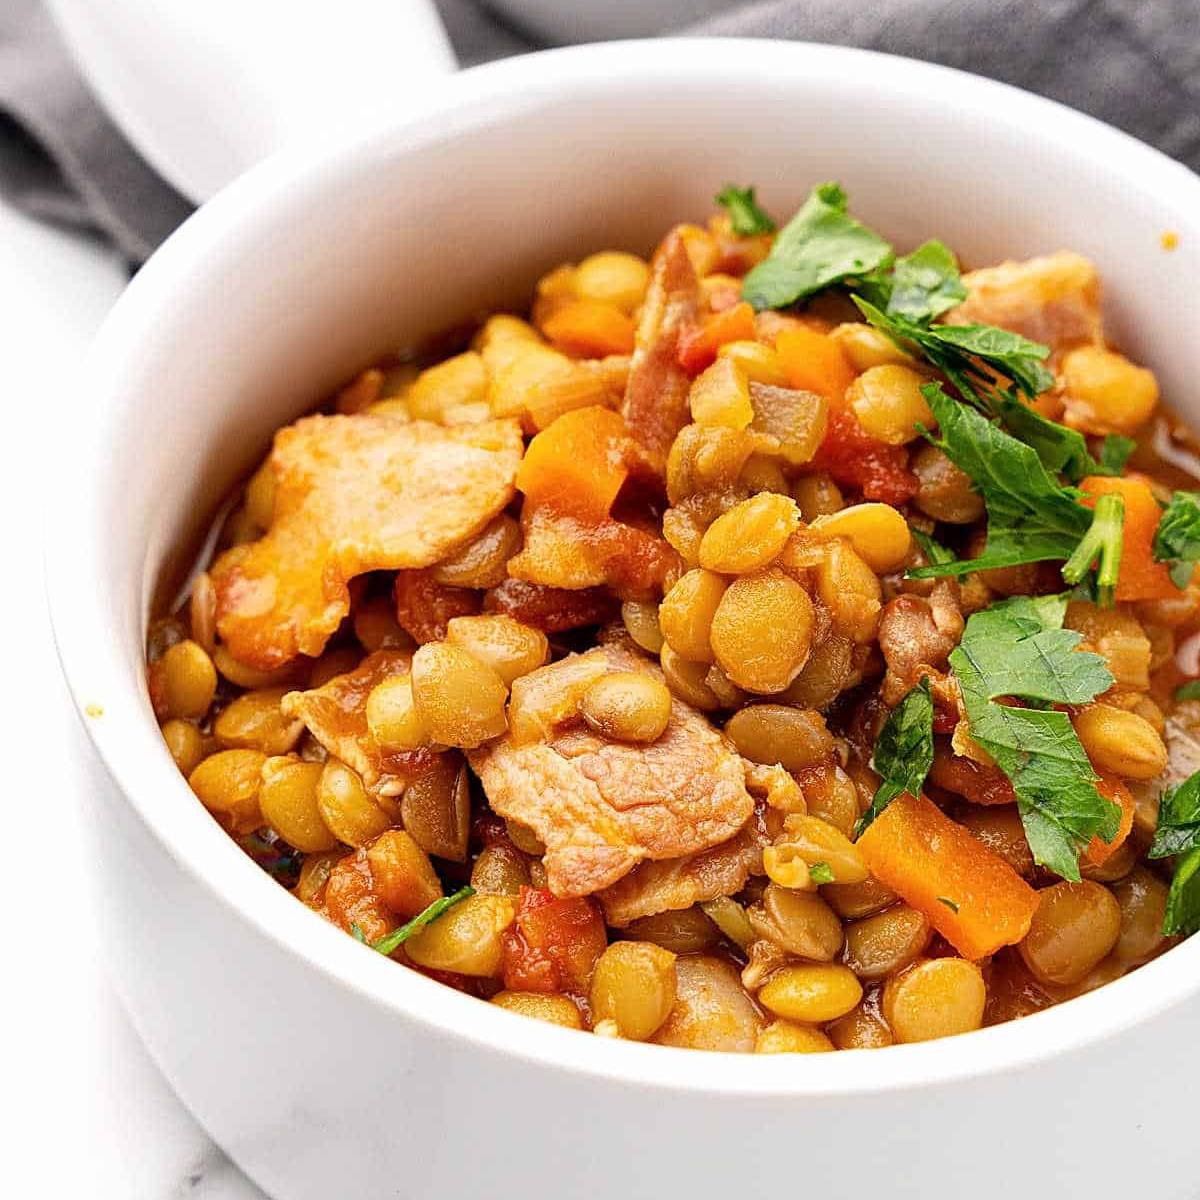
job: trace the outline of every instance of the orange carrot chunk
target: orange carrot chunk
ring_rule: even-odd
[[[734,341],[755,340],[756,328],[753,308],[748,303],[742,302],[706,317],[700,322],[686,325],[679,336],[677,355],[678,363],[690,374],[695,375],[713,363],[721,346]]]
[[[856,842],[872,874],[927,917],[933,926],[964,958],[979,959],[992,954],[1003,946],[1019,942],[1027,932],[1038,902],[1037,893],[1004,861],[926,798],[903,794],[892,801]]]
[[[1097,791],[1106,799],[1118,804],[1121,809],[1121,821],[1116,835],[1111,843],[1103,841],[1099,836],[1093,837],[1084,851],[1084,861],[1093,866],[1101,866],[1124,842],[1131,831],[1135,810],[1135,801],[1129,789],[1118,779],[1112,776],[1102,775],[1096,782]]]
[[[549,341],[570,352],[590,357],[601,357],[612,354],[630,354],[634,348],[635,327],[632,318],[613,305],[593,300],[574,300],[557,309],[542,322],[542,330]]]
[[[534,504],[547,505],[561,512],[594,521],[607,517],[627,474],[631,444],[622,416],[606,408],[594,406],[566,412],[531,440],[517,474],[516,486]]]
[[[798,327],[782,331],[776,339],[775,349],[792,388],[815,392],[826,397],[834,404],[840,404],[846,390],[855,378],[854,370],[837,343],[827,335],[805,327]]]
[[[1152,545],[1162,512],[1148,484],[1136,477],[1091,476],[1084,479],[1080,486],[1087,495],[1081,502],[1092,508],[1100,496],[1114,494],[1121,496],[1124,502],[1123,546],[1115,597],[1118,602],[1177,598],[1180,592],[1171,581],[1167,565],[1153,560]]]

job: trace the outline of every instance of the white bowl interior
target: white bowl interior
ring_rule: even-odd
[[[382,352],[408,345],[493,307],[522,306],[535,279],[552,264],[607,246],[646,252],[673,221],[702,219],[725,181],[753,183],[774,214],[788,216],[814,182],[837,178],[848,190],[854,212],[905,248],[936,234],[975,265],[1070,247],[1094,258],[1103,270],[1112,335],[1138,359],[1153,366],[1171,403],[1195,414],[1194,382],[1200,375],[1199,205],[1195,178],[1126,138],[1030,97],[932,68],[852,52],[768,44],[662,43],[559,52],[529,63],[499,64],[451,83],[453,103],[439,114],[362,140],[321,159],[288,157],[268,164],[213,201],[135,281],[91,360],[94,411],[84,429],[74,514],[53,532],[51,586],[68,673],[78,701],[104,703],[108,715],[92,731],[113,772],[174,854],[300,941],[321,937],[315,925],[283,915],[273,890],[196,805],[159,745],[142,684],[142,637],[152,594],[180,546],[192,547],[222,495],[261,457],[273,431]],[[1123,1013],[1076,1002],[1100,1021],[1129,1020],[1153,1005],[1148,991]],[[561,1046],[553,1031],[530,1030],[525,1045]],[[1181,235],[1175,254],[1159,247],[1166,229]],[[485,1037],[497,1015],[476,1004]],[[1008,1030],[1008,1047],[1041,1038]],[[391,986],[392,1003],[409,1003],[404,986]],[[829,1083],[834,1062],[807,1076]],[[891,1051],[870,1069],[887,1077]],[[461,1018],[461,997],[446,1000]]]

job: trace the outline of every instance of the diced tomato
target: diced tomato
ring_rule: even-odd
[[[1171,581],[1167,564],[1153,560],[1152,545],[1162,512],[1148,484],[1135,477],[1092,476],[1084,479],[1080,486],[1087,495],[1081,503],[1093,508],[1097,497],[1110,494],[1120,495],[1124,502],[1124,519],[1121,560],[1115,597],[1118,602],[1178,598],[1180,591]]]
[[[577,995],[585,995],[596,961],[607,945],[604,920],[594,902],[585,897],[557,898],[547,889],[521,887],[515,923],[504,933],[504,985],[511,990],[542,992],[566,992]]]
[[[849,410],[835,408],[830,412],[826,435],[813,461],[814,467],[827,471],[839,485],[860,490],[864,498],[898,506],[908,501],[917,491],[918,479],[907,467],[907,454],[904,447],[887,445],[869,436]]]
[[[690,322],[681,330],[677,346],[677,361],[691,375],[697,374],[715,361],[719,348],[729,342],[751,340],[755,338],[755,322],[753,309],[748,303],[742,302],[720,311],[712,313],[698,322]]]
[[[615,617],[620,603],[608,589],[599,587],[571,590],[551,587],[510,578],[485,594],[484,611],[501,613],[548,633],[559,633],[571,629],[600,624]]]

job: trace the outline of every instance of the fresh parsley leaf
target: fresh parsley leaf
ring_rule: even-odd
[[[1096,501],[1092,525],[1062,568],[1062,577],[1067,583],[1078,584],[1091,569],[1093,562],[1099,559],[1095,578],[1097,603],[1104,608],[1113,605],[1122,552],[1124,516],[1124,500],[1119,494],[1105,494]]]
[[[1048,419],[1032,408],[1006,393],[999,393],[994,400],[995,414],[1014,436],[1034,449],[1047,471],[1052,474],[1064,473],[1070,482],[1075,483],[1090,475],[1102,473],[1100,466],[1090,453],[1086,440],[1081,433]]]
[[[748,273],[743,281],[742,296],[757,310],[785,307],[847,278],[862,276],[875,270],[891,258],[892,247],[876,233],[848,215],[846,194],[836,182],[817,184],[798,212],[779,233],[767,258]]]
[[[957,913],[959,912],[959,907],[958,903],[948,897],[940,896],[937,898],[938,902],[949,908],[952,912]]]
[[[927,578],[1034,562],[1068,559],[1092,524],[1093,514],[1051,476],[1033,449],[1009,435],[977,411],[950,398],[939,384],[928,384],[921,389],[939,425],[939,436],[925,435],[965,472],[983,496],[988,513],[987,543],[982,556],[975,559],[933,564],[908,572],[911,578]]]
[[[1105,475],[1118,476],[1122,473],[1130,456],[1137,447],[1137,443],[1132,439],[1120,435],[1110,434],[1105,437],[1101,447],[1101,453],[1092,473]]]
[[[890,712],[877,738],[873,756],[874,769],[882,776],[882,781],[873,798],[870,806],[857,823],[855,832],[856,838],[879,816],[893,799],[906,792],[919,797],[933,759],[933,705],[931,688],[927,675],[923,677]]]
[[[1083,635],[1062,628],[1067,596],[1019,597],[996,604],[969,617],[959,646],[949,658],[959,683],[972,737],[987,751],[1013,784],[1027,838],[1036,862],[1073,881],[1079,881],[1078,855],[1095,835],[1109,842],[1116,836],[1121,815],[1119,806],[1101,796],[1094,785],[1097,778],[1065,712],[1044,708],[1017,708],[996,702],[1009,697],[1050,704],[1083,704],[1112,685],[1113,679],[1100,656],[1076,649]]]
[[[449,896],[440,898],[429,905],[420,913],[391,933],[371,943],[373,949],[384,955],[390,955],[401,945],[421,929],[442,915],[455,905],[475,894],[475,889],[468,885]]]
[[[947,311],[966,299],[967,289],[962,283],[956,258],[947,246],[937,240],[929,240],[909,254],[896,259],[888,283],[887,313],[914,322],[929,321]]]
[[[1182,590],[1190,583],[1196,563],[1200,558],[1200,493],[1189,491],[1176,491],[1161,518],[1153,541],[1152,550],[1155,560],[1170,563],[1169,572],[1173,583]]]
[[[994,396],[999,393],[997,373],[1009,379],[1016,388],[1032,399],[1054,383],[1054,377],[1044,364],[1050,348],[997,327],[986,325],[925,325],[882,310],[858,295],[851,297],[868,322],[885,333],[903,350],[923,357],[947,376],[967,402],[994,416]]]
[[[938,565],[955,562],[954,554],[947,548],[939,543],[930,535],[915,527],[910,527],[911,536],[921,550],[928,563],[934,565]]]
[[[739,236],[751,236],[770,233],[777,227],[771,217],[756,203],[754,186],[741,188],[729,183],[715,197],[716,202],[728,211],[733,232]]]
[[[1163,933],[1169,935],[1186,935],[1200,930],[1200,848],[1190,852],[1177,863],[1169,890],[1164,912]]]
[[[819,861],[809,866],[809,877],[811,882],[818,885],[828,884],[834,882],[834,876],[831,868],[827,862]]]
[[[363,930],[357,922],[351,922],[350,931],[355,940],[363,944],[367,944],[367,939]]]
[[[1189,852],[1200,847],[1200,770],[1181,784],[1166,789],[1161,793],[1156,831],[1147,854],[1148,858],[1161,858]]]
[[[1200,699],[1200,679],[1194,679],[1182,685],[1175,690],[1174,697],[1175,701],[1184,701]]]

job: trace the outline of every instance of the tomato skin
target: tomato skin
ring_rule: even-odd
[[[736,302],[729,307],[716,311],[699,321],[688,322],[680,331],[676,354],[679,365],[692,377],[714,363],[720,346],[733,341],[754,340],[756,332],[754,313],[750,305],[744,302]]]
[[[516,918],[504,935],[504,986],[508,990],[585,995],[595,963],[607,944],[604,921],[594,901],[584,897],[558,898],[548,889],[523,886],[519,896]]]
[[[869,436],[849,410],[835,408],[830,414],[826,435],[813,461],[814,468],[826,470],[838,485],[860,490],[865,499],[879,501],[895,506],[903,505],[916,493],[919,483],[915,474],[908,469],[905,447],[886,445]]]

